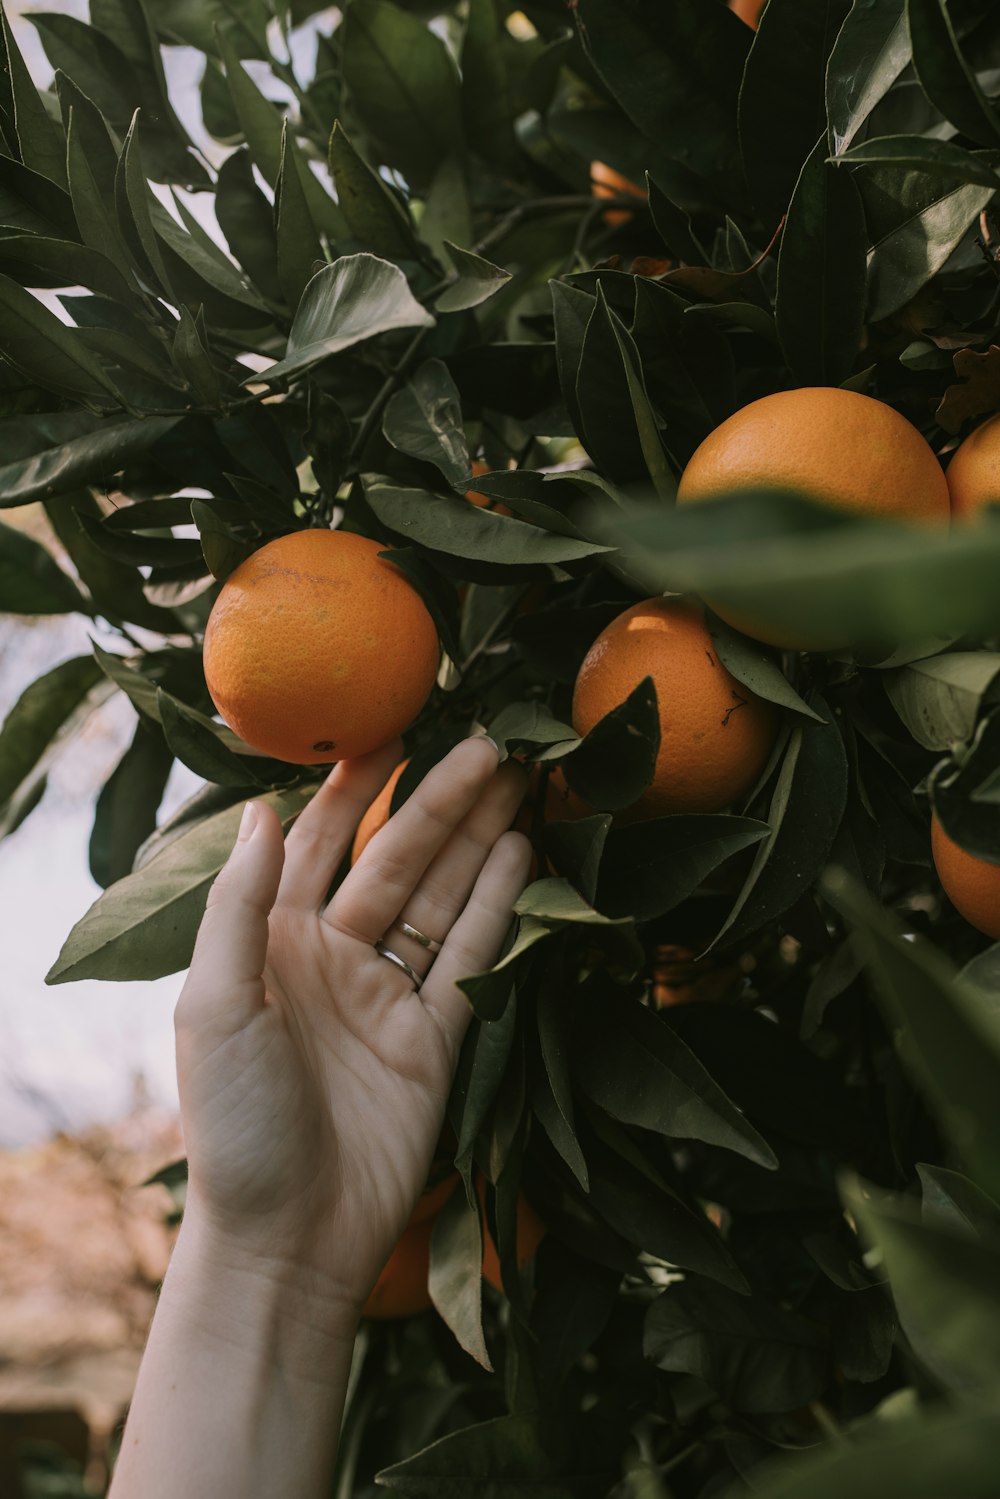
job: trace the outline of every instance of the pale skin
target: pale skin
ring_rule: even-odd
[[[531,860],[527,839],[508,830],[524,791],[523,771],[503,764],[490,740],[478,737],[459,744],[427,777],[368,847],[328,904],[326,895],[362,814],[403,754],[399,742],[334,770],[284,839],[278,817],[266,803],[250,803],[238,842],[212,888],[176,1016],[178,1081],[190,1177],[185,1217],[158,1304],[122,1443],[110,1499],[319,1498],[328,1494],[352,1349],[364,1302],[425,1184],[470,1010],[455,981],[496,961]],[[418,994],[406,974],[374,951],[382,938],[426,978]],[[444,944],[436,958],[394,927],[399,918]]]

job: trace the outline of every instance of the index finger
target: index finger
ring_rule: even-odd
[[[428,774],[396,814],[374,836],[328,906],[323,919],[344,933],[370,944],[381,938],[399,915],[427,867],[475,803],[498,769],[498,751],[492,741],[482,735],[461,742]]]

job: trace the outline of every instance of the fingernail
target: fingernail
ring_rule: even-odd
[[[500,745],[488,734],[485,734],[479,737],[481,737],[491,744],[497,754],[498,758],[501,757],[502,753]]]
[[[259,809],[257,803],[249,800],[245,805],[238,833],[237,842],[241,843],[247,841],[252,834],[259,820]]]

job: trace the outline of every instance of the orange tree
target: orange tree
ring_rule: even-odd
[[[38,91],[5,24],[0,94],[0,505],[42,507],[49,541],[0,527],[0,608],[30,615],[76,611],[96,622],[94,654],[63,662],[26,690],[0,734],[2,828],[18,827],[43,794],[47,763],[112,689],[136,708],[135,736],[98,798],[89,858],[102,893],[68,936],[49,980],[150,978],[184,968],[211,880],[253,794],[293,821],[323,772],[257,752],[216,716],[202,666],[203,633],[221,584],[267,542],[312,528],[340,528],[378,542],[425,600],[444,649],[432,694],[408,730],[394,806],[450,744],[479,725],[535,767],[529,810],[538,868],[499,966],[463,981],[475,1015],[451,1100],[446,1170],[460,1173],[429,1233],[426,1311],[362,1327],[335,1493],[470,1494],[772,1496],[995,1494],[1000,1432],[1000,1034],[997,1030],[1000,672],[1000,463],[983,428],[949,527],[940,472],[959,442],[1000,407],[997,74],[1000,26],[991,0],[769,0],[756,30],[716,0],[354,0],[326,12],[310,0],[90,0],[90,21],[34,14],[55,82]],[[180,44],[199,53],[207,161],[172,108],[163,64]],[[752,442],[741,467],[717,459],[724,423],[746,434],[767,399],[802,390],[792,425]],[[175,758],[205,783],[159,826],[157,808]],[[594,197],[592,162],[647,190]],[[710,434],[709,495],[681,473]],[[757,725],[735,758],[725,729]],[[703,796],[703,766],[732,769]],[[307,684],[294,633],[281,648]]]

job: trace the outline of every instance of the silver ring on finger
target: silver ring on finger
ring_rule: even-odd
[[[442,943],[432,938],[401,918],[395,924],[395,929],[417,943],[428,952],[435,955],[442,951]]]
[[[386,946],[384,942],[380,940],[374,944],[374,951],[380,956],[388,960],[401,969],[410,979],[414,986],[414,990],[419,992],[422,982],[421,976],[417,972],[404,958]]]

